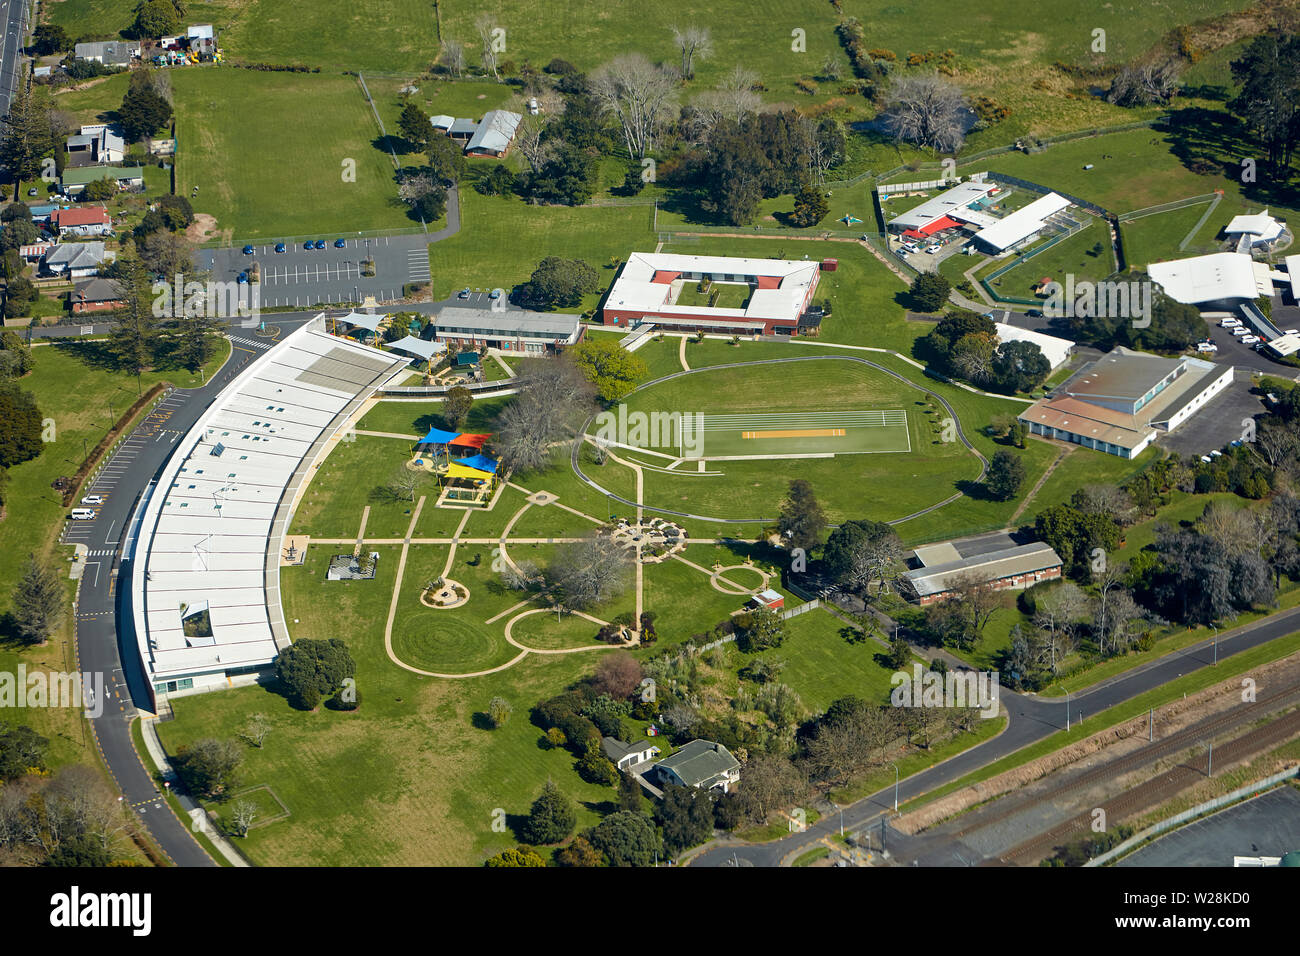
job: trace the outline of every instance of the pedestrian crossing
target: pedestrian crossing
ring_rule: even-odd
[[[269,339],[264,339],[250,338],[232,334],[228,334],[231,341],[243,346],[259,350],[266,350],[272,347],[276,341]]]
[[[418,248],[407,250],[408,270],[408,276],[411,281],[429,281],[431,277],[429,263],[428,250],[422,246]]]
[[[96,550],[88,550],[88,556],[95,557],[101,557],[112,556],[116,554],[116,549],[100,549]]]

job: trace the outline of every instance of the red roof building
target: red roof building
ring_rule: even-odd
[[[60,209],[56,210],[50,215],[50,222],[58,229],[60,236],[69,234],[80,235],[99,235],[111,232],[113,222],[106,209],[96,206]]]

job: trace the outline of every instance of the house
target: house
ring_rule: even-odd
[[[1017,416],[1033,434],[1052,439],[1068,441],[1124,458],[1136,457],[1163,432],[1172,432],[1233,382],[1233,367],[1187,357],[1165,358],[1118,347],[1087,365]]]
[[[915,555],[921,567],[905,572],[900,578],[900,587],[905,596],[923,606],[943,600],[953,595],[958,587],[970,580],[991,584],[996,589],[1026,588],[1041,581],[1060,579],[1063,561],[1050,546],[1041,541],[963,558],[951,543],[916,550]]]
[[[521,114],[503,110],[494,110],[486,113],[465,148],[465,154],[473,156],[504,157],[508,152],[522,118]]]
[[[121,308],[125,305],[120,288],[116,282],[112,280],[97,277],[77,285],[71,295],[72,313],[77,314],[110,311]]]
[[[20,246],[19,251],[21,258],[30,263],[39,261],[50,249],[54,248],[56,244],[52,242],[47,241],[26,245]]]
[[[111,126],[99,124],[80,127],[79,133],[69,137],[66,142],[67,166],[76,167],[95,165],[107,165],[121,162],[125,158],[126,148],[123,137]]]
[[[61,180],[63,193],[67,196],[74,197],[78,195],[92,182],[108,179],[115,181],[119,189],[130,190],[142,190],[144,186],[143,174],[139,167],[92,166],[86,167],[65,169]]]
[[[1235,251],[1249,253],[1252,248],[1272,246],[1285,233],[1285,223],[1269,215],[1268,208],[1261,213],[1250,215],[1239,215],[1234,217],[1225,228],[1225,235],[1233,242]]]
[[[430,117],[430,123],[435,130],[446,135],[450,135],[450,131],[456,120],[453,116],[446,114],[441,114]]]
[[[713,789],[726,793],[740,780],[740,763],[724,745],[702,739],[695,739],[686,744],[671,756],[655,764],[651,771],[662,785],[672,784],[700,789]]]
[[[77,59],[98,62],[106,66],[126,67],[130,65],[133,59],[139,59],[141,52],[140,42],[128,41],[95,41],[75,44],[74,55]]]
[[[507,352],[540,354],[573,344],[580,340],[586,331],[578,315],[555,313],[540,313],[523,310],[499,310],[447,306],[432,319],[435,340],[445,344],[454,344],[464,349],[488,348]]]
[[[694,331],[750,335],[792,334],[799,329],[802,316],[808,313],[824,264],[814,260],[780,260],[633,252],[615,279],[601,311],[602,323],[633,328],[649,320],[669,332]],[[721,296],[727,296],[728,305],[718,305]]]
[[[639,765],[651,760],[661,752],[659,747],[644,741],[627,744],[613,737],[605,736],[601,742],[602,751],[620,772]]]
[[[75,279],[94,276],[103,262],[115,259],[115,254],[106,251],[104,241],[89,241],[91,242],[67,243],[55,245],[48,249],[42,261],[44,271],[52,275],[60,275]]]
[[[478,124],[471,119],[465,118],[455,118],[447,131],[448,136],[457,141],[467,143],[474,135],[478,128]]]
[[[40,224],[48,223],[52,214],[58,207],[52,204],[37,205],[29,206],[29,210],[31,217],[33,223]]]
[[[112,233],[112,219],[105,208],[97,206],[58,209],[51,214],[50,221],[57,231],[60,238],[71,236],[107,235]]]
[[[765,608],[769,610],[776,611],[783,609],[785,605],[785,597],[778,592],[769,588],[754,595],[746,606],[752,609]]]

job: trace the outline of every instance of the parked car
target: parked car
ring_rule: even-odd
[[[99,505],[103,504],[104,498],[100,495],[86,495],[81,500],[82,505]]]
[[[346,244],[346,240],[342,238],[339,238],[334,241],[334,248],[345,248]]]
[[[499,288],[492,290],[489,295],[489,299],[496,300],[501,298],[503,294],[503,289]]]
[[[1246,335],[1241,338],[1241,342],[1248,345],[1261,344],[1261,339],[1255,335]]]
[[[1300,334],[1300,330],[1286,330],[1285,329],[1284,334]]]
[[[1242,328],[1234,328],[1232,331],[1232,335],[1239,338],[1250,334],[1249,330]]]
[[[324,240],[317,239],[314,243],[314,248],[318,250],[322,250],[326,248],[326,244]]]
[[[96,514],[92,509],[86,508],[80,508],[71,510],[71,518],[75,520],[84,520],[93,519]]]
[[[938,253],[942,250],[942,246],[938,244],[934,244],[927,247],[925,251],[929,254],[934,254]]]
[[[285,243],[281,242],[276,244],[274,249],[275,253],[283,253],[287,252],[287,248]]]
[[[244,271],[239,274],[237,278],[237,282],[243,284],[249,282],[249,277],[247,271]]]
[[[1207,455],[1203,455],[1200,459],[1201,462],[1206,463],[1211,463],[1212,459]]]
[[[1044,313],[1040,310],[1036,309],[1031,309],[1026,312],[1027,317],[1039,318],[1043,317]]]
[[[303,243],[303,250],[309,251],[314,248],[314,244],[311,240],[309,240]]]
[[[1202,342],[1197,344],[1196,348],[1198,352],[1206,353],[1217,352],[1217,347],[1214,343],[1208,342]]]
[[[36,187],[31,187],[26,194],[30,197],[37,196],[38,192]]]
[[[472,291],[467,287],[460,290],[457,296],[460,299],[468,299]]]
[[[1223,453],[1219,450],[1213,450],[1209,453],[1212,458],[1222,457]]]
[[[1220,326],[1224,328],[1234,328],[1241,325],[1240,321],[1234,318],[1225,318],[1220,322]]]
[[[243,247],[243,255],[254,255],[254,245],[248,244]]]

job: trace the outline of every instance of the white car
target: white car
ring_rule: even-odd
[[[1208,455],[1204,455],[1199,459],[1204,463],[1211,463],[1212,459]]]
[[[930,254],[934,254],[938,253],[942,250],[942,246],[938,244],[934,244],[926,248],[926,252]]]
[[[79,508],[71,510],[71,518],[75,520],[87,520],[95,518],[95,513],[92,509],[84,508]]]
[[[1293,335],[1300,334],[1300,330],[1285,330],[1285,334]]]
[[[103,496],[99,495],[86,495],[81,500],[82,505],[99,505],[103,504],[104,500]]]
[[[1198,352],[1207,353],[1217,352],[1217,346],[1211,342],[1200,342],[1196,347]]]
[[[1243,337],[1239,340],[1244,344],[1253,345],[1261,342],[1261,338],[1253,334],[1249,334]]]
[[[1237,337],[1246,336],[1252,334],[1246,329],[1241,327],[1232,329],[1232,334]]]
[[[1235,328],[1240,326],[1241,324],[1239,320],[1232,318],[1225,318],[1220,322],[1220,326],[1224,328]]]

